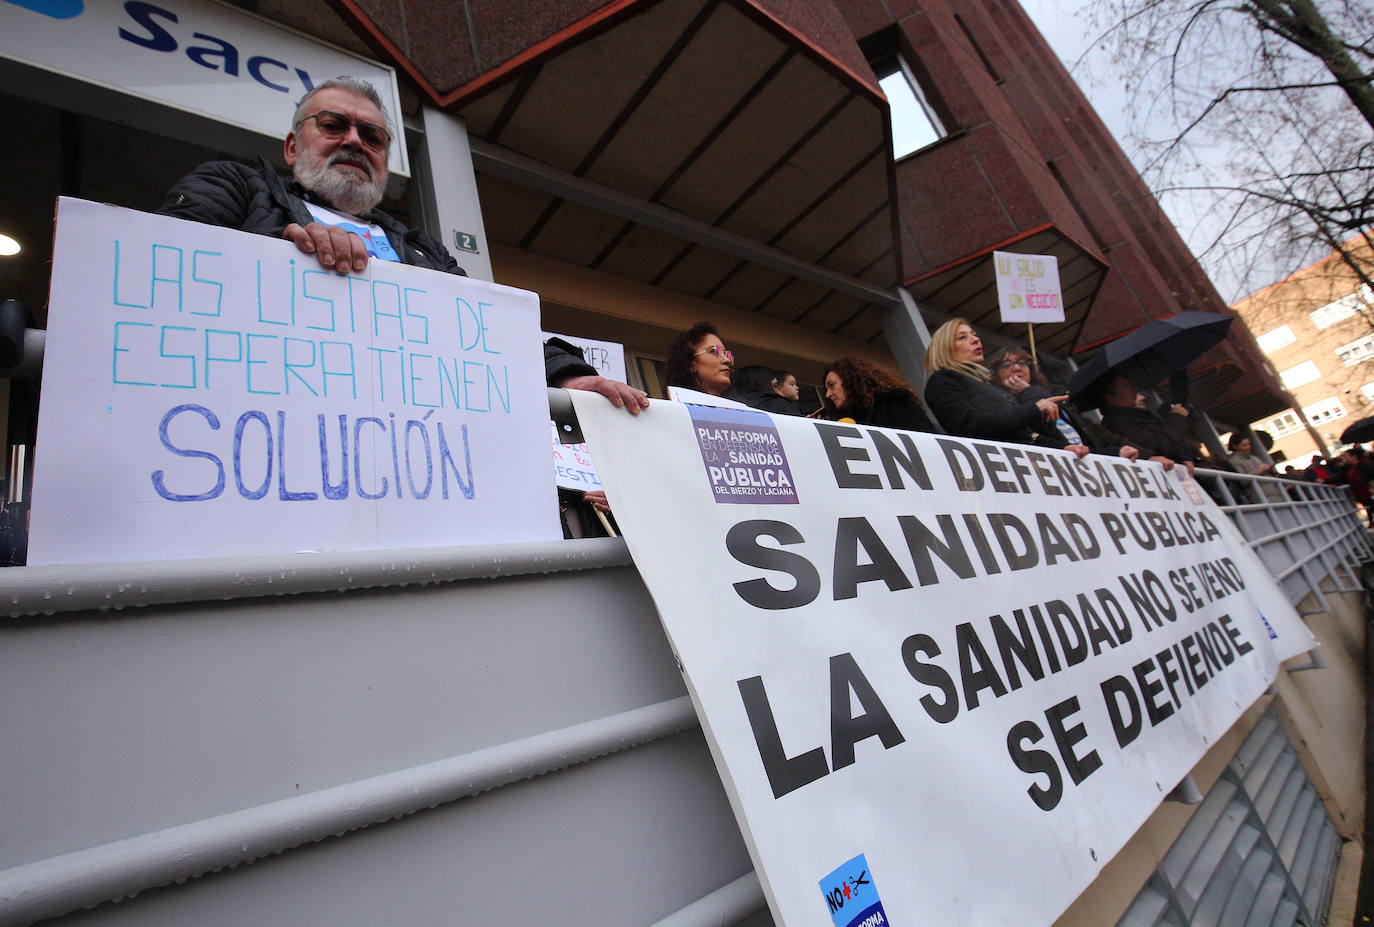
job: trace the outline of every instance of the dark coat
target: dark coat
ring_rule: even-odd
[[[287,225],[294,223],[305,226],[314,220],[305,205],[307,199],[329,208],[334,208],[293,180],[283,180],[264,158],[257,167],[230,161],[206,162],[184,177],[170,190],[158,212],[163,215],[279,238]],[[466,274],[443,245],[418,229],[409,229],[378,208],[359,218],[382,228],[395,251],[407,264],[462,275]]]
[[[1092,453],[1109,456],[1117,456],[1123,446],[1136,446],[1123,436],[1090,419],[1070,401],[1060,402],[1060,413],[1079,434]],[[1024,404],[1032,404],[1043,398],[1048,398],[1055,394],[1048,388],[1036,384],[1032,384],[1013,396],[1017,402]],[[1143,449],[1137,447],[1145,458],[1152,455],[1143,453]]]
[[[1122,436],[1132,445],[1140,450],[1142,458],[1162,456],[1178,461],[1196,460],[1197,455],[1185,440],[1187,421],[1184,416],[1170,413],[1162,417],[1149,410],[1131,407],[1103,406],[1103,426]]]
[[[581,349],[561,338],[551,338],[543,344],[546,379],[547,386],[557,386],[569,379],[580,376],[592,376],[599,375],[599,370],[585,362]]]
[[[989,383],[953,370],[937,370],[929,376],[925,390],[926,404],[949,433],[958,436],[1026,444],[1040,444],[1063,447],[1062,437],[1057,444],[1054,438],[1041,431],[1043,419],[1039,410],[1033,403],[1020,404],[1006,391]]]
[[[872,406],[854,410],[845,409],[839,414],[852,418],[859,424],[921,432],[935,432],[935,427],[910,390],[898,387],[886,390],[875,395]]]
[[[771,390],[762,390],[738,392],[730,390],[724,394],[724,398],[732,399],[745,404],[752,408],[775,414],[798,416],[802,415],[800,404],[778,394]]]

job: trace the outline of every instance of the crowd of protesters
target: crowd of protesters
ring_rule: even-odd
[[[1305,470],[1287,466],[1282,474],[1258,450],[1249,434],[1233,433],[1223,456],[1207,456],[1189,432],[1191,408],[1172,400],[1151,409],[1144,394],[1126,376],[1105,375],[1082,394],[1084,408],[1101,410],[1092,416],[1069,399],[1066,388],[1049,380],[1029,350],[1013,344],[984,359],[980,340],[969,322],[956,318],[935,332],[926,359],[928,376],[922,401],[902,378],[858,357],[841,357],[825,367],[823,391],[808,389],[804,398],[793,372],[757,365],[738,367],[715,325],[703,321],[678,335],[668,353],[665,378],[669,386],[691,389],[766,412],[917,431],[946,431],[960,436],[1067,449],[1081,456],[1092,453],[1186,469],[1191,476],[1196,467],[1234,473],[1349,486],[1355,498],[1368,508],[1374,491],[1374,456],[1357,445],[1332,458],[1315,457]],[[1294,494],[1271,480],[1254,487],[1234,482],[1226,493],[1215,476],[1198,474],[1199,483],[1219,504],[1283,501]]]
[[[1286,468],[1282,476],[1292,479],[1331,485],[1349,485],[1356,499],[1368,509],[1371,498],[1371,488],[1374,484],[1374,456],[1360,445],[1353,445],[1336,456],[1327,458],[1314,456],[1308,466],[1301,470],[1291,467]]]

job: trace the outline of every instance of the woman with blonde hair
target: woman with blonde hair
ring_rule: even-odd
[[[982,363],[984,357],[981,340],[967,319],[957,318],[944,323],[934,334],[925,355],[925,364],[929,375],[925,391],[926,404],[949,433],[960,436],[1009,442],[1064,447],[1053,424],[1059,417],[1059,402],[1067,399],[1067,395],[1043,397],[1032,403],[1018,404],[1011,395],[991,383],[991,372]],[[1087,448],[1081,445],[1069,445],[1077,454],[1087,453]]]

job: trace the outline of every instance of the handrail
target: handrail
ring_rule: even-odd
[[[1287,562],[1273,572],[1294,607],[1310,595],[1320,605],[1316,610],[1304,612],[1304,617],[1331,610],[1321,585],[1328,581],[1341,591],[1353,592],[1362,589],[1361,567],[1374,557],[1374,547],[1367,527],[1362,523],[1349,487],[1199,468],[1194,475],[1212,481],[1221,494],[1219,505],[1261,560],[1276,554]],[[1301,580],[1301,588],[1288,588],[1286,581],[1295,577]],[[1261,501],[1238,501],[1239,495]],[[1271,498],[1275,491],[1283,498]]]
[[[721,887],[668,916],[654,923],[651,927],[720,927],[720,925],[737,923],[750,914],[764,907],[766,900],[756,871],[752,871]]]
[[[89,610],[109,611],[142,606],[430,584],[526,575],[632,566],[628,551],[622,539],[598,538],[585,540],[495,544],[476,546],[231,557],[187,560],[17,567],[0,571],[0,609],[11,618]]]
[[[25,924],[255,860],[370,825],[378,824],[665,738],[699,724],[689,696],[684,696],[469,753],[25,864],[0,871],[0,927]]]

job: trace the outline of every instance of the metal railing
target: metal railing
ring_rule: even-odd
[[[1326,593],[1333,590],[1348,593],[1365,591],[1360,566],[1374,558],[1374,545],[1348,487],[1213,470],[1198,470],[1195,477],[1208,489],[1294,605],[1305,616],[1331,611]],[[1310,596],[1316,605],[1301,611],[1301,603]]]

